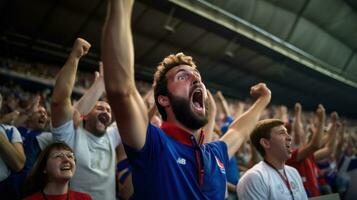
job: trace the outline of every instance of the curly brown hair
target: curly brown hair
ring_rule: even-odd
[[[179,65],[186,65],[190,66],[194,69],[196,69],[196,66],[192,59],[192,57],[188,56],[181,52],[176,54],[172,54],[166,57],[160,62],[154,75],[154,82],[153,86],[154,88],[154,92],[155,102],[159,112],[161,115],[163,120],[166,121],[167,119],[167,115],[164,109],[158,102],[158,96],[161,95],[168,96],[167,82],[167,78],[166,75],[169,70]]]

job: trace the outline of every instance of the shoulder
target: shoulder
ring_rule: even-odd
[[[74,126],[73,120],[70,120],[61,125],[57,127],[53,127],[51,130],[52,133],[54,133],[65,130],[73,130],[75,129]],[[80,129],[79,127],[78,129]]]
[[[227,144],[225,142],[221,141],[213,141],[215,142],[211,142],[204,144],[205,148],[210,149],[208,150],[213,150],[227,152]]]
[[[241,179],[245,181],[250,182],[260,183],[264,182],[266,174],[269,173],[269,170],[267,170],[262,162],[259,163],[255,165],[244,174]]]
[[[229,160],[228,153],[228,148],[226,143],[222,141],[216,141],[212,142],[204,144],[204,150],[214,154],[214,155],[218,155],[220,158],[228,161]]]
[[[275,173],[275,171],[268,166],[264,161],[261,161],[255,165],[251,168],[243,175],[241,179],[245,180],[247,182],[251,182],[251,184],[265,185],[265,186],[269,187],[270,182],[273,177],[273,173]],[[241,181],[240,179],[239,183]]]
[[[239,197],[239,199],[246,199],[250,200],[261,199],[268,199],[269,187],[269,179],[267,179],[266,173],[263,168],[262,163],[259,163],[253,167],[246,172],[239,181],[237,187],[237,193]]]
[[[23,141],[20,133],[16,127],[11,125],[1,124],[0,125],[0,129],[2,133],[8,137],[9,141],[11,141],[11,143],[22,143]]]
[[[298,175],[298,173],[297,169],[291,166],[287,165],[285,165],[285,169],[290,172],[293,173],[297,173]]]
[[[286,172],[295,177],[296,178],[302,179],[301,178],[301,177],[299,173],[296,168],[286,165],[285,166]]]

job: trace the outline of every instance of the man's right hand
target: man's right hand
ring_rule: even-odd
[[[250,93],[252,97],[259,98],[264,97],[268,98],[269,102],[271,97],[271,92],[269,88],[267,87],[265,83],[260,83],[258,84],[257,84],[251,87]]]
[[[85,40],[81,38],[77,38],[73,46],[71,54],[73,56],[76,58],[80,59],[83,56],[87,54],[91,46],[90,43]]]

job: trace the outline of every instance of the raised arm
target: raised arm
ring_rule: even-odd
[[[244,113],[238,118],[233,121],[229,128],[227,132],[221,139],[223,141],[227,144],[228,148],[228,154],[231,158],[240,147],[249,137],[250,133],[251,133],[260,117],[261,114],[264,110],[270,101],[271,97],[271,92],[264,83],[259,83],[251,88],[250,92],[252,96],[257,98],[254,104]]]
[[[144,102],[147,107],[148,111],[148,117],[150,120],[154,117],[157,112],[157,109],[155,104],[154,95],[154,90],[152,86],[146,93],[143,98]]]
[[[315,131],[313,132],[312,139],[305,145],[299,147],[297,156],[296,161],[300,161],[308,156],[312,154],[320,148],[320,143],[322,138],[322,134],[325,122],[326,115],[325,113],[325,109],[322,105],[318,105],[318,107],[316,113],[317,121],[317,125]]]
[[[205,132],[204,143],[212,142],[212,135],[214,134],[215,120],[216,115],[217,111],[216,104],[214,99],[210,91],[207,90],[208,100],[208,111],[209,115],[208,118],[208,122],[203,128],[204,134]]]
[[[231,113],[229,109],[228,104],[221,91],[217,91],[216,95],[218,99],[218,102],[221,104],[223,112],[225,116],[225,118],[232,115],[231,114]]]
[[[5,133],[0,132],[0,156],[11,170],[16,172],[20,171],[23,167],[26,159],[22,144],[23,143],[18,142],[12,143],[7,138]],[[14,131],[13,134],[15,134]],[[20,135],[19,132],[18,135]]]
[[[314,155],[316,160],[320,160],[332,155],[336,141],[336,137],[338,129],[338,127],[339,121],[338,123],[339,118],[337,112],[333,112],[331,115],[331,124],[329,128],[327,137],[327,142],[324,146],[324,147],[314,152]]]
[[[71,52],[66,62],[58,74],[56,80],[54,90],[52,95],[51,110],[52,114],[51,118],[52,122],[52,126],[56,128],[68,121],[72,119],[73,115],[73,110],[71,102],[71,96],[75,81],[78,64],[81,57],[85,55],[88,51],[90,47],[89,43],[83,39],[77,38],[75,42]]]
[[[304,135],[306,134],[304,131],[301,117],[302,111],[302,107],[300,103],[296,103],[295,106],[295,114],[294,112],[295,118],[293,124],[293,141],[295,145],[295,146],[299,146],[303,144],[302,137],[303,133]]]
[[[74,107],[80,114],[81,115],[86,115],[92,110],[96,103],[98,101],[105,91],[104,81],[103,74],[103,66],[102,62],[99,62],[99,72],[95,72],[95,79],[92,85],[74,105]]]
[[[336,138],[337,138],[337,144],[335,149],[334,150],[334,156],[337,162],[340,158],[343,151],[344,153],[345,148],[344,145],[346,141],[345,136],[345,122],[342,122],[341,125],[341,129],[340,127],[339,132]]]
[[[239,100],[236,104],[237,108],[236,112],[234,116],[236,118],[240,116],[240,115],[244,113],[244,111],[245,103],[240,101]]]
[[[104,77],[106,90],[108,99],[114,113],[123,142],[135,149],[139,150],[145,145],[147,125],[149,121],[146,107],[143,100],[137,90],[134,77],[134,53],[131,26],[131,16],[133,4],[133,0],[110,0],[109,2],[106,23],[104,27],[104,31],[102,49],[102,56],[104,64]]]

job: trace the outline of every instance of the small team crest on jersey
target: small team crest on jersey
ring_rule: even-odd
[[[220,169],[221,173],[226,174],[225,168],[223,163],[215,156],[215,157],[217,164]]]
[[[298,188],[295,182],[291,181],[290,180],[290,185],[292,190],[294,191],[298,190]]]

